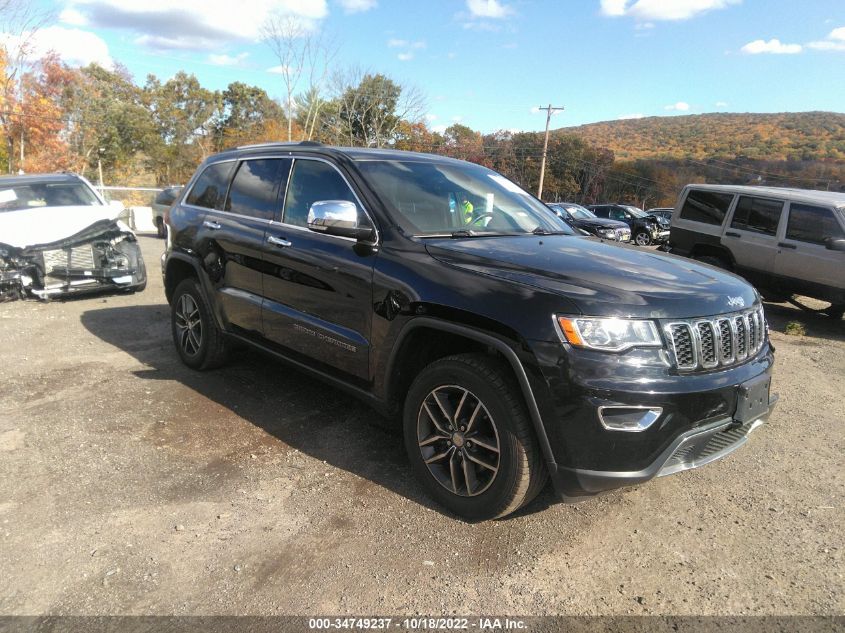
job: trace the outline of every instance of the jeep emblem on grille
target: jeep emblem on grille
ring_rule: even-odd
[[[730,307],[741,308],[745,306],[745,301],[742,296],[738,296],[734,297],[728,296],[727,298],[727,302]]]

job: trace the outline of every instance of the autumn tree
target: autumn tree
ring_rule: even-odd
[[[278,140],[282,124],[286,123],[282,108],[268,96],[264,89],[239,82],[232,82],[221,94],[220,108],[214,123],[214,131],[216,142],[216,149],[221,150],[235,145],[273,140]]]

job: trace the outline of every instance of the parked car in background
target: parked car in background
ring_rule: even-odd
[[[760,298],[752,286],[735,275],[692,261],[581,238],[536,198],[505,177],[481,166],[440,156],[371,148],[336,148],[310,143],[248,146],[211,156],[201,165],[168,214],[168,248],[161,261],[174,347],[185,365],[200,371],[224,364],[231,342],[245,343],[287,362],[289,366],[354,394],[402,426],[411,468],[435,500],[470,521],[510,514],[536,496],[550,476],[559,495],[570,500],[700,466],[738,449],[768,416],[776,399],[769,397],[773,359]]]
[[[173,186],[164,189],[157,193],[152,204],[153,222],[156,227],[158,238],[166,238],[166,231],[165,214],[183,188],[180,186]]]
[[[766,187],[710,185],[688,185],[681,191],[677,207],[680,211],[673,218],[669,251],[736,272],[755,284],[769,297],[782,299],[794,294],[816,298],[831,303],[826,313],[835,318],[841,318],[845,309],[845,193]]]
[[[121,203],[108,204],[84,177],[72,173],[0,177],[0,301],[33,296],[45,299],[63,295],[107,291],[142,291],[146,284],[146,269],[135,235],[118,216],[124,208]]]
[[[671,218],[674,212],[674,208],[651,208],[646,211],[647,215],[659,216],[666,220],[671,222]]]
[[[659,216],[650,216],[635,206],[618,204],[599,204],[587,206],[597,217],[607,218],[624,222],[630,227],[633,241],[638,245],[645,246],[668,241],[670,223]]]
[[[622,242],[631,242],[631,231],[628,225],[623,222],[598,217],[585,207],[574,203],[562,202],[564,203],[547,203],[548,207],[560,218],[573,227],[600,238]]]

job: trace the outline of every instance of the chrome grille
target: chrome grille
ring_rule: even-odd
[[[670,333],[677,364],[679,368],[694,368],[696,364],[696,359],[693,340],[692,331],[689,325],[685,324],[675,324],[670,327]]]
[[[54,250],[43,251],[43,255],[46,274],[56,269],[85,269],[89,270],[95,268],[93,249],[91,245],[85,245],[68,249]]]
[[[665,326],[666,335],[670,342],[676,365],[679,370],[690,371],[730,366],[745,360],[760,350],[765,340],[765,320],[762,307],[753,310],[705,319],[697,319],[670,323]]]

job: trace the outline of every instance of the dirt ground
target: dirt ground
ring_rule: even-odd
[[[172,347],[158,261],[164,242],[141,237],[151,282],[142,294],[46,303],[24,301],[0,306],[0,614],[502,614],[845,614],[843,540],[845,483],[845,324],[782,305],[766,305],[778,357],[773,386],[782,398],[776,412],[743,449],[717,463],[574,505],[559,504],[548,490],[518,516],[471,526],[447,515],[426,498],[407,467],[400,436],[366,423],[375,415],[354,400],[258,354],[244,353],[228,368],[200,375],[182,366]],[[807,336],[785,336],[786,322],[803,322]]]

